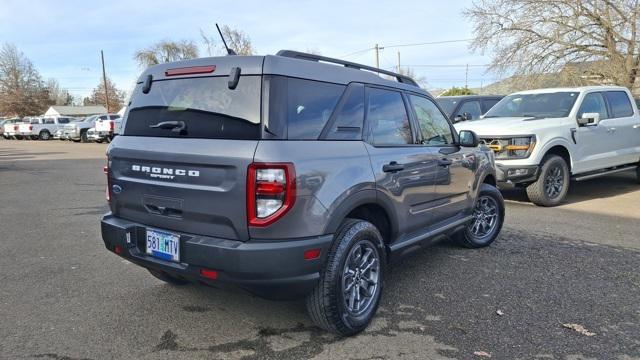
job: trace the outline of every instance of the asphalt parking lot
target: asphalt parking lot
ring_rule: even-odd
[[[573,185],[566,205],[555,208],[538,208],[524,201],[522,192],[509,190],[505,228],[495,245],[481,250],[461,249],[445,243],[425,250],[390,269],[380,310],[369,330],[358,336],[340,340],[313,327],[301,302],[271,302],[239,292],[192,285],[176,288],[163,284],[143,270],[106,251],[99,234],[99,217],[106,211],[104,164],[106,145],[0,140],[0,359],[176,359],[483,359],[640,359],[640,186],[635,181],[635,174],[619,174]],[[583,334],[562,324],[575,324],[585,327]]]

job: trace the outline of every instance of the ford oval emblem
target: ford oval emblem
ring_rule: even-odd
[[[113,185],[112,187],[112,191],[114,194],[118,194],[122,192],[122,190],[123,190],[121,186],[117,185]]]

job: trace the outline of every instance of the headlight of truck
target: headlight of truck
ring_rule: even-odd
[[[488,139],[483,139],[484,141],[494,152],[496,160],[515,159],[522,159],[527,158],[531,155],[536,143],[536,139],[534,135],[528,136],[506,137]]]

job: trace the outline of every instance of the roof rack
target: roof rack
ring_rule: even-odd
[[[342,65],[345,67],[360,70],[365,70],[394,77],[398,82],[419,87],[419,86],[411,77],[390,71],[377,68],[348,61],[312,54],[289,50],[281,50],[275,55],[280,56],[287,57],[318,62],[324,62]]]

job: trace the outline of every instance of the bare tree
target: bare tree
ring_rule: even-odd
[[[107,85],[108,99],[109,107],[108,111],[114,111],[114,108],[116,111],[123,106],[125,96],[124,92],[118,89],[112,81],[107,77],[106,81]],[[106,107],[106,100],[104,82],[105,81],[101,80],[99,85],[94,88],[91,95],[89,97],[85,97],[83,101],[83,105],[102,105]]]
[[[406,67],[400,67],[398,73],[409,77],[416,81],[420,87],[425,88],[428,86],[428,82],[424,76],[417,75],[413,69],[414,68]]]
[[[536,74],[559,70],[567,65],[577,65],[592,64],[589,72],[598,72],[603,81],[618,84],[632,89],[637,81],[640,64],[640,42],[638,35],[640,24],[640,0],[479,0],[463,12],[474,23],[476,36],[472,44],[472,49],[484,51],[491,50],[493,54],[491,70],[498,72],[514,71],[520,75]]]
[[[135,53],[134,58],[141,67],[148,67],[152,65],[169,62],[196,58],[199,56],[197,47],[194,42],[189,40],[175,41],[163,40],[145,49],[139,50]]]
[[[242,31],[225,25],[221,27],[221,31],[229,48],[233,49],[238,55],[253,55],[255,54],[250,38]],[[226,50],[216,30],[215,29],[212,35],[208,35],[206,31],[201,28],[200,31],[200,35],[209,55],[212,56],[222,54],[226,54]]]
[[[37,115],[45,111],[48,106],[52,104],[49,98],[49,94],[38,72],[30,60],[12,44],[4,44],[0,50],[0,114],[16,116]]]
[[[68,90],[61,87],[59,83],[56,79],[51,78],[47,80],[45,87],[48,91],[50,100],[54,105],[71,105],[73,102],[73,96],[69,94]]]

